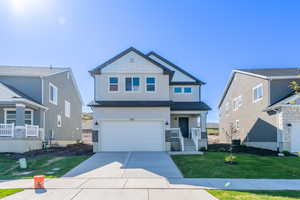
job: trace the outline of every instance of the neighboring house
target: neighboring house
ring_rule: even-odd
[[[297,68],[273,68],[271,69],[248,69],[234,70],[227,84],[226,88],[219,104],[220,116],[220,133],[223,138],[226,138],[226,133],[230,133],[230,125],[236,132],[237,139],[241,139],[242,143],[249,146],[274,150],[296,152],[300,152],[300,122],[299,95],[295,95],[289,87],[291,81],[300,82],[300,70]]]
[[[82,139],[83,143],[88,144],[92,144],[92,132],[93,122],[93,118],[92,113],[83,113],[82,116]]]
[[[206,130],[206,119],[207,111],[211,109],[201,101],[201,87],[204,83],[169,61],[153,52],[146,55],[131,47],[101,65],[90,71],[94,81],[95,92],[94,101],[90,103],[94,116],[94,133],[93,137],[94,147],[94,151],[163,151],[168,150],[170,144],[172,149],[184,150],[184,144],[193,146],[194,150],[197,148],[206,147],[207,143]],[[201,123],[197,122],[199,117]]]
[[[54,145],[66,145],[72,143],[80,139],[81,127],[81,117],[82,101],[73,75],[71,69],[67,68],[39,67],[0,66],[0,152],[23,152],[42,148],[42,143]]]

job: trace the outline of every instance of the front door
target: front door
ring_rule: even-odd
[[[189,119],[186,117],[180,117],[179,120],[179,127],[182,133],[182,136],[186,138],[188,138],[189,134]]]

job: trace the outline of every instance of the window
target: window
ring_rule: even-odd
[[[33,113],[32,115],[33,111],[31,110],[25,110],[25,124],[32,125],[33,123]]]
[[[53,104],[57,105],[58,95],[58,91],[57,87],[50,83],[49,84],[49,102]]]
[[[10,109],[12,110],[5,110],[5,123],[8,124],[12,123],[16,124],[16,110],[14,109]],[[26,109],[24,115],[25,113],[24,118],[25,124],[32,125],[33,123],[33,112],[32,110]]]
[[[192,92],[192,88],[190,87],[184,87],[184,93],[191,93]]]
[[[66,101],[65,102],[65,116],[69,118],[70,118],[70,102]]]
[[[109,77],[109,91],[112,92],[117,92],[118,90],[118,77]]]
[[[234,111],[238,110],[239,106],[240,108],[242,104],[242,96],[240,96],[236,98],[233,100],[233,109]]]
[[[6,110],[5,113],[5,119],[6,117],[5,123],[8,124],[14,123],[15,125],[16,121],[16,110]]]
[[[128,77],[126,78],[125,79],[125,91],[138,91],[140,87],[140,78],[138,77]]]
[[[147,77],[146,80],[146,91],[149,92],[155,92],[155,88],[156,90],[155,85],[155,78],[153,77]]]
[[[239,130],[240,126],[240,124],[239,120],[236,120],[235,126],[236,130]]]
[[[62,126],[62,122],[61,115],[57,115],[57,127],[61,127]]]
[[[255,103],[259,101],[263,98],[263,85],[261,84],[259,85],[254,88],[253,89],[253,102]]]
[[[70,72],[67,72],[67,79],[71,78],[70,77]]]
[[[175,87],[174,89],[174,93],[182,93],[182,88],[180,87]]]

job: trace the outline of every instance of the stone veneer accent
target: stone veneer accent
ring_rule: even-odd
[[[291,151],[291,127],[288,126],[289,123],[296,122],[296,121],[300,122],[300,106],[298,105],[292,105],[288,106],[285,106],[281,108],[281,112],[279,113],[278,114],[279,121],[278,124],[278,136],[281,137],[279,147],[280,147],[280,151]]]

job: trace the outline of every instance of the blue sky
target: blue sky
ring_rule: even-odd
[[[93,98],[93,82],[87,71],[127,48],[133,46],[145,53],[153,50],[190,72],[207,83],[202,90],[202,99],[213,108],[209,115],[209,121],[218,121],[217,105],[228,78],[232,69],[239,68],[278,67],[289,67],[300,66],[300,1],[266,0],[161,0],[66,0],[0,0],[0,65],[59,66],[72,68],[86,104]]]

